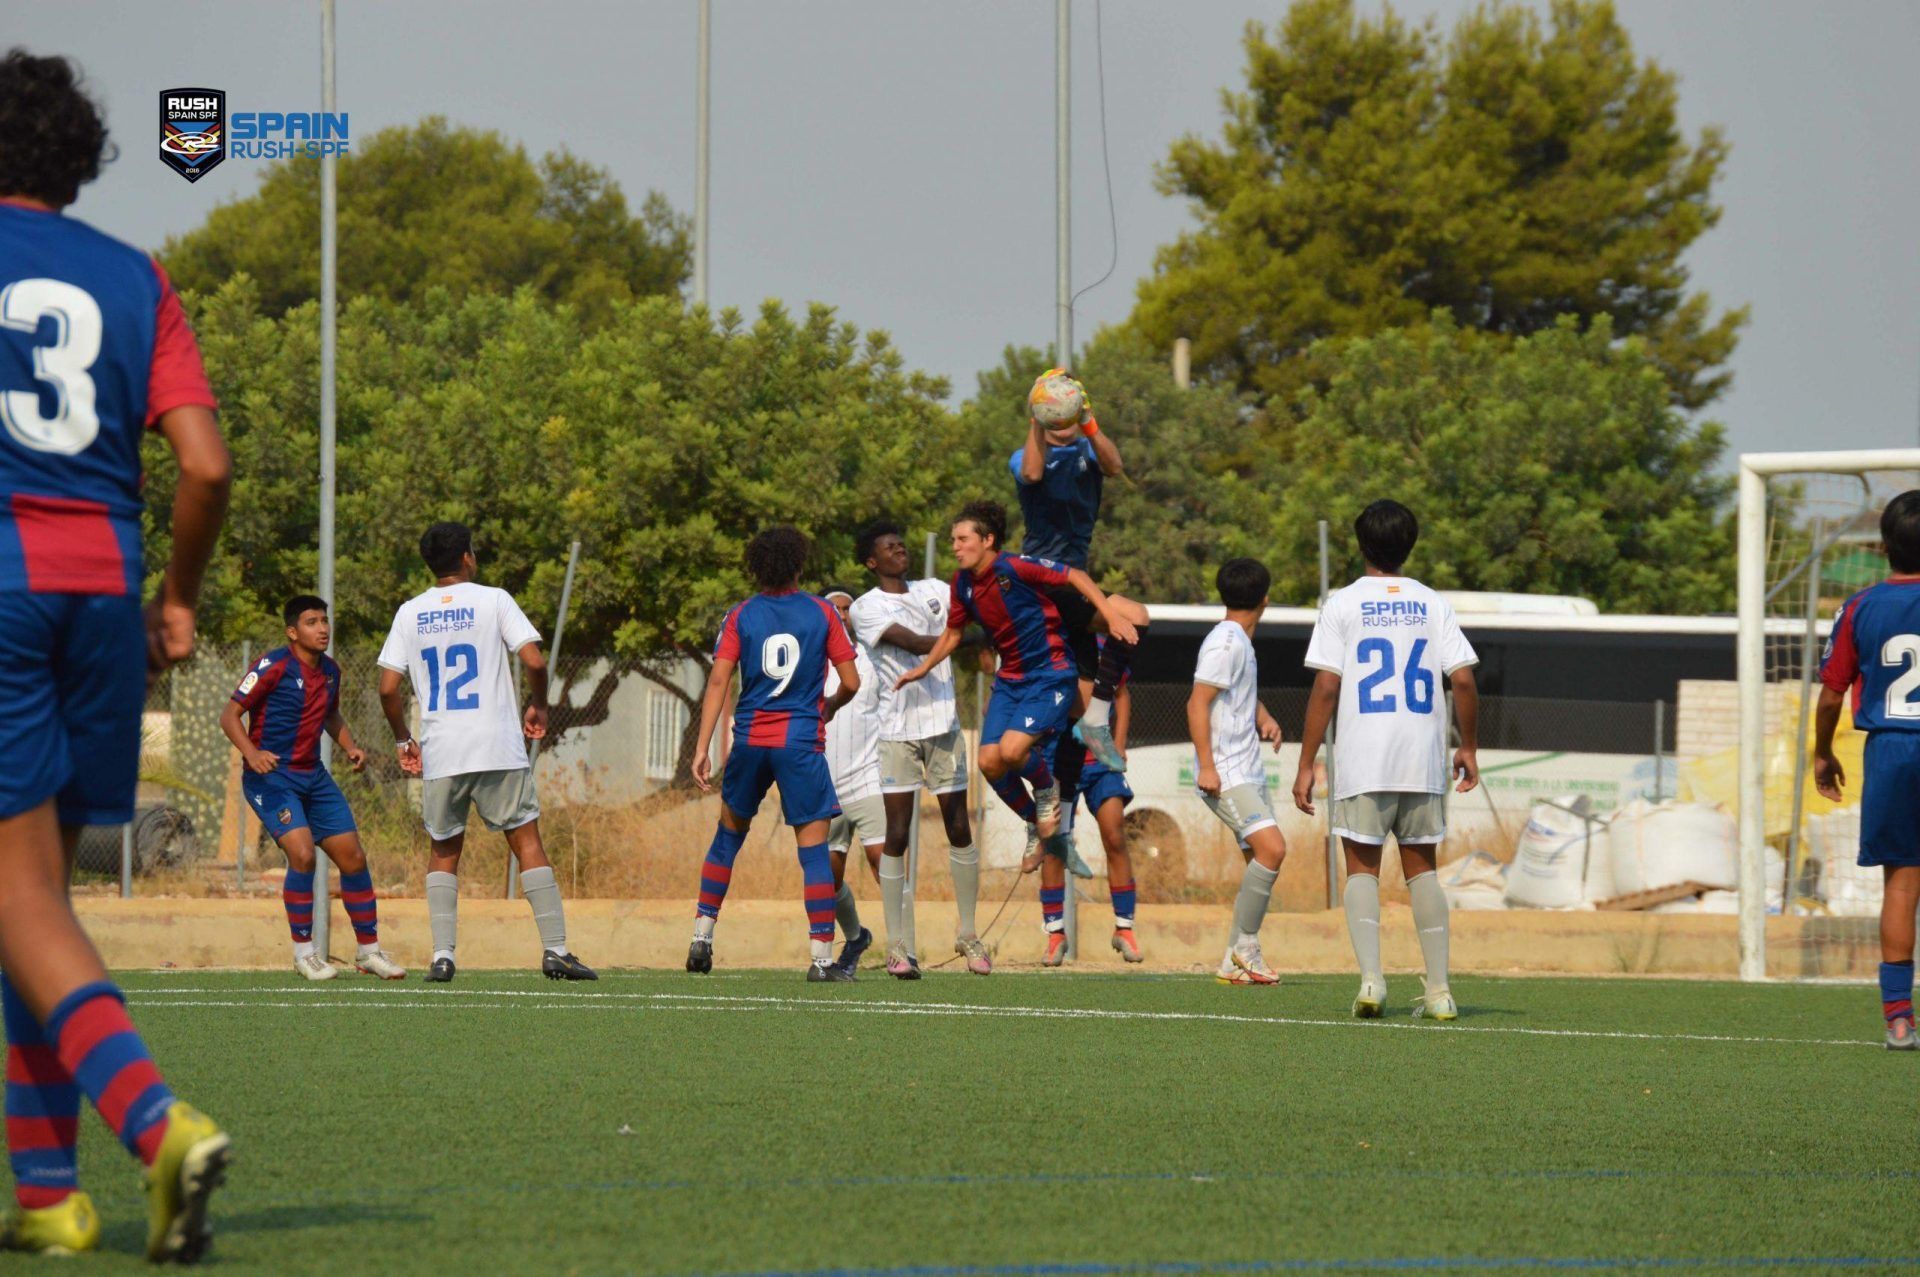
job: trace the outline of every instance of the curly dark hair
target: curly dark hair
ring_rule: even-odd
[[[1007,521],[1006,509],[1000,503],[989,500],[976,500],[965,504],[951,522],[955,524],[970,522],[982,536],[992,535],[995,550],[1004,549]]]
[[[744,554],[745,567],[762,590],[770,592],[788,589],[796,585],[810,555],[811,545],[805,534],[790,525],[780,525],[761,530],[746,546]]]
[[[0,62],[0,195],[24,196],[60,208],[75,202],[80,187],[98,176],[104,159],[111,159],[103,115],[94,101],[83,91],[78,67],[66,57],[36,57],[21,47],[13,47]]]
[[[854,549],[854,560],[864,566],[873,555],[876,542],[887,535],[904,536],[904,529],[902,525],[890,519],[878,519],[865,526],[857,533]]]

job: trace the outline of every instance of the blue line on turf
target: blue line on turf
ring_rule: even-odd
[[[1245,1273],[1392,1270],[1446,1271],[1461,1270],[1586,1270],[1699,1268],[1920,1267],[1920,1256],[1591,1257],[1467,1257],[1433,1256],[1350,1259],[1321,1259],[1116,1263],[1053,1263],[990,1265],[922,1265],[876,1268],[847,1268],[804,1270],[770,1270],[735,1274],[731,1277],[1096,1277],[1107,1274],[1158,1274]]]

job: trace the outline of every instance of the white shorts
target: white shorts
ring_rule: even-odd
[[[913,793],[923,787],[933,794],[964,792],[968,787],[968,761],[965,737],[959,727],[941,735],[917,740],[879,742],[882,793]]]
[[[1217,796],[1200,791],[1201,798],[1214,813],[1231,828],[1241,845],[1245,846],[1249,836],[1261,830],[1278,826],[1267,790],[1264,786],[1244,784],[1221,789]]]
[[[1341,837],[1364,845],[1382,846],[1390,834],[1399,845],[1428,845],[1442,843],[1446,836],[1445,795],[1403,791],[1383,791],[1355,795],[1334,800],[1332,821],[1334,832]]]
[[[846,853],[856,841],[863,847],[884,843],[886,835],[886,817],[882,798],[876,794],[844,803],[842,812],[830,820],[827,843],[830,851]]]

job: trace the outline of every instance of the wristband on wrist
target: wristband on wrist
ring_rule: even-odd
[[[1090,417],[1080,426],[1085,437],[1090,438],[1099,433],[1099,427],[1096,419]]]

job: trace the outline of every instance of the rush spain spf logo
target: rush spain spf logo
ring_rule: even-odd
[[[226,118],[226,96],[224,91],[205,88],[177,88],[161,91],[159,98],[159,155],[163,162],[190,182],[195,182],[222,162],[227,156]]]

